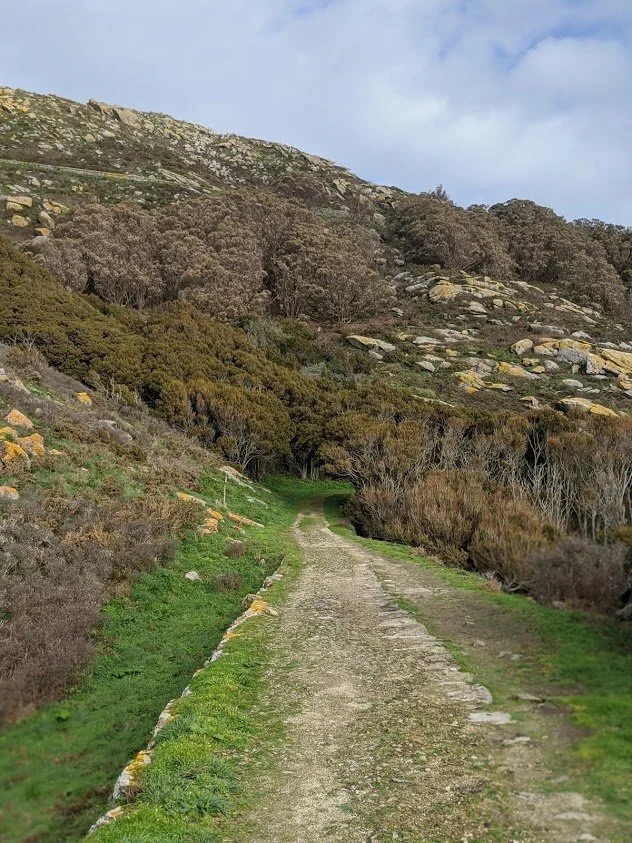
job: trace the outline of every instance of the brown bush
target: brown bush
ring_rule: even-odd
[[[101,605],[121,584],[156,563],[172,558],[177,546],[172,536],[195,525],[199,518],[199,508],[186,502],[145,498],[99,505],[50,496],[46,499],[30,504],[22,501],[5,507],[5,516],[0,531],[0,719],[14,715],[25,707],[56,697],[64,690],[90,658],[93,652],[92,631],[97,622]]]
[[[230,541],[225,551],[224,555],[228,558],[241,558],[246,555],[248,549],[246,543],[241,541]]]
[[[471,565],[479,572],[497,576],[506,590],[528,590],[532,576],[531,558],[536,554],[550,547],[555,532],[542,520],[541,515],[526,500],[512,496],[511,489],[488,496],[485,511],[468,546]]]
[[[178,299],[189,302],[215,319],[228,320],[268,311],[272,297],[274,310],[292,318],[302,314],[319,321],[334,322],[375,315],[388,307],[393,299],[392,291],[375,270],[375,254],[379,240],[361,226],[328,224],[302,204],[270,195],[235,191],[212,197],[176,203],[153,213],[133,204],[81,206],[55,230],[55,236],[43,249],[38,259],[70,289],[95,294],[110,303],[140,308]]]
[[[404,497],[404,505],[411,535],[423,536],[436,549],[449,556],[450,561],[457,561],[462,555],[466,557],[474,535],[487,510],[487,496],[480,481],[475,475],[461,471],[442,471],[434,470],[428,472],[421,482],[406,490]]]
[[[348,504],[347,511],[357,529],[363,534],[379,537],[414,545],[424,545],[440,553],[445,560],[457,564],[465,564],[472,539],[486,511],[487,496],[479,480],[468,472],[431,470],[425,475],[422,480],[404,489],[399,495],[391,489],[368,486],[358,491]]]
[[[627,549],[622,543],[601,545],[580,537],[566,537],[529,559],[531,569],[529,590],[537,600],[550,604],[562,602],[573,608],[591,609],[606,613],[616,609],[628,585],[625,564]]]
[[[233,593],[240,591],[243,587],[243,581],[235,572],[225,572],[217,575],[212,578],[212,584],[215,589],[219,591]]]
[[[398,238],[410,261],[422,265],[438,264],[445,268],[458,269],[489,274],[499,277],[507,277],[513,274],[513,263],[497,232],[494,220],[482,206],[467,210],[457,206],[443,194],[433,193],[407,197],[397,204],[391,223],[392,233]]]

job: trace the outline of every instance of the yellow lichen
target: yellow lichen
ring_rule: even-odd
[[[44,456],[46,452],[45,450],[43,437],[39,434],[35,433],[30,436],[19,438],[18,441],[19,445],[23,448],[25,452],[33,456]]]
[[[5,419],[12,427],[19,427],[27,429],[33,429],[34,426],[32,421],[25,415],[16,409],[12,409]]]
[[[6,467],[13,465],[17,462],[21,462],[27,466],[30,464],[29,457],[21,446],[13,442],[2,440],[0,443],[0,462]]]
[[[245,516],[243,516],[230,512],[229,511],[228,516],[235,524],[239,525],[252,526],[261,528],[265,526]]]

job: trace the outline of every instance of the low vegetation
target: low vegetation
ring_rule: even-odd
[[[473,569],[499,580],[507,590],[529,592],[544,602],[612,612],[620,606],[627,590],[629,557],[630,483],[632,465],[629,419],[584,421],[580,431],[572,421],[536,413],[522,418],[501,417],[477,422],[445,418],[376,421],[362,414],[350,414],[334,422],[331,433],[335,441],[323,446],[329,471],[351,479],[358,491],[348,504],[348,512],[360,533],[424,547],[452,563]]]
[[[114,780],[131,757],[146,744],[160,712],[170,698],[179,696],[195,670],[209,657],[227,626],[241,613],[243,596],[256,590],[284,559],[291,562],[292,545],[284,534],[296,509],[255,486],[250,490],[231,483],[226,490],[226,508],[265,522],[265,530],[249,528],[247,536],[222,524],[219,533],[206,536],[189,534],[167,564],[156,562],[102,607],[90,644],[92,656],[63,700],[42,706],[36,713],[23,710],[19,721],[6,725],[0,736],[0,779],[5,796],[0,821],[0,836],[9,842],[36,839],[50,843],[81,839],[90,825],[106,810]],[[209,696],[230,720],[223,739],[212,739],[226,750],[237,747],[249,729],[232,707],[238,691],[244,712],[251,700],[247,689],[255,680],[253,653],[232,677],[210,677]],[[174,773],[157,765],[152,772],[150,812],[159,809],[161,792],[179,817],[188,795],[172,786]],[[214,472],[202,476],[198,497],[223,508],[224,480]],[[212,767],[214,788],[224,775],[230,792],[229,769],[225,762],[208,760],[201,774]],[[194,569],[201,581],[188,582],[183,575]],[[154,836],[162,832],[163,824],[152,825]],[[238,535],[240,552],[236,554],[234,537]],[[253,493],[264,503],[250,503]]]

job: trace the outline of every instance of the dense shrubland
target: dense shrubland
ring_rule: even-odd
[[[577,302],[588,305],[596,303],[614,309],[623,302],[632,282],[632,230],[598,221],[581,220],[571,224],[549,209],[530,201],[516,199],[489,207],[475,206],[465,209],[455,205],[440,188],[432,193],[406,197],[396,204],[389,216],[389,236],[401,247],[409,261],[421,265],[438,264],[445,268],[460,269],[502,278],[517,278],[536,285],[551,285]]]
[[[392,299],[392,291],[376,270],[375,260],[380,240],[361,226],[333,221],[325,222],[302,204],[269,195],[253,196],[236,192],[172,205],[153,213],[131,203],[114,206],[90,205],[77,208],[73,215],[56,229],[55,238],[42,250],[42,261],[71,291],[95,293],[106,302],[140,308],[172,301],[187,301],[215,319],[226,320],[269,311],[291,317],[303,316],[325,322],[345,322],[381,313]]]
[[[377,419],[358,412],[341,417],[331,426],[324,452],[329,471],[350,479],[358,489],[348,508],[356,527],[364,534],[426,547],[439,553],[446,559],[500,580],[506,588],[528,592],[547,602],[564,601],[573,605],[609,611],[615,609],[627,587],[627,559],[632,518],[632,423],[629,419],[572,421],[550,413],[471,420],[436,416]]]

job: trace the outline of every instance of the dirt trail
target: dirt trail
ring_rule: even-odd
[[[318,511],[299,518],[294,532],[304,551],[304,568],[281,609],[272,637],[272,658],[259,715],[268,721],[275,718],[285,723],[284,738],[249,756],[241,770],[248,805],[224,839],[233,843],[294,843],[400,841],[438,843],[492,841],[507,843],[605,841],[610,839],[598,807],[573,792],[543,794],[547,771],[544,745],[556,745],[549,721],[538,726],[531,701],[523,702],[525,722],[516,723],[513,714],[495,707],[487,690],[459,668],[444,645],[414,617],[413,605],[441,604],[462,613],[467,595],[453,595],[424,568],[379,557],[331,533]],[[411,612],[400,609],[396,597],[411,601]]]

